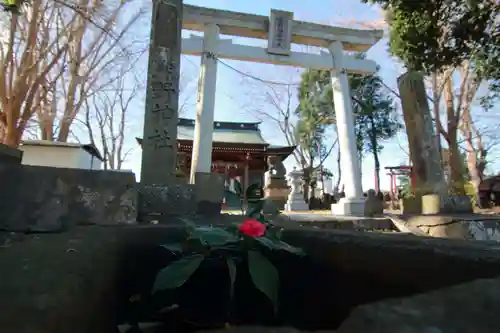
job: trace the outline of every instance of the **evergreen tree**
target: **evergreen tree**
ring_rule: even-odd
[[[327,127],[331,125],[331,121],[333,113],[332,102],[332,91],[330,81],[330,75],[328,71],[306,70],[302,75],[298,93],[299,104],[294,114],[298,117],[295,134],[301,150],[305,160],[301,162],[304,174],[304,196],[308,199],[308,187],[318,180],[312,175],[316,173],[316,169],[321,169],[323,161],[331,153],[325,144],[325,132]]]
[[[378,157],[383,148],[379,141],[388,139],[394,136],[401,126],[395,119],[395,110],[393,100],[381,83],[381,79],[377,75],[367,76],[356,74],[349,74],[349,78],[355,121],[356,135],[358,150],[361,157],[365,151],[372,153],[375,161],[375,174],[379,180],[380,163]],[[330,71],[326,70],[308,70],[303,73],[298,95],[299,99],[299,105],[297,112],[299,119],[297,130],[300,140],[301,148],[310,152],[311,160],[318,156],[318,152],[325,151],[324,138],[324,132],[327,125],[335,124],[335,111],[334,107]],[[358,58],[364,58],[364,54],[359,54]],[[377,189],[380,183],[377,179]]]
[[[395,136],[402,126],[396,118],[396,111],[392,97],[382,84],[381,78],[376,75],[362,77],[358,78],[360,83],[358,89],[352,91],[353,109],[356,116],[356,130],[358,149],[361,155],[365,151],[372,154],[374,161],[375,168],[374,173],[376,190],[380,191],[380,165],[379,154],[384,148],[380,141],[389,139]],[[352,81],[357,82],[357,80]]]

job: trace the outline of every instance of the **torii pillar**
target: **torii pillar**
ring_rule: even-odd
[[[354,113],[353,114],[352,103],[348,78],[344,63],[344,49],[341,41],[336,41],[331,44],[329,48],[335,67],[331,72],[331,79],[333,91],[333,102],[335,107],[336,123],[341,155],[340,156],[341,167],[343,171],[342,177],[344,186],[345,197],[340,199],[338,203],[332,204],[331,209],[333,214],[340,215],[349,215],[360,216],[364,215],[364,205],[365,199],[363,195],[360,163],[359,163],[356,140]]]
[[[196,110],[196,119],[195,124],[192,155],[190,177],[190,183],[196,183],[196,174],[209,174],[211,171],[213,139],[213,130],[216,92],[217,72],[217,61],[215,54],[219,37],[219,27],[215,24],[206,24],[204,29],[203,46],[203,53],[201,56],[201,69],[199,81]]]

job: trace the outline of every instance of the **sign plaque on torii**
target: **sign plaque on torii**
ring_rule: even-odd
[[[336,109],[336,123],[338,131],[346,198],[331,210],[339,214],[362,214],[364,201],[361,183],[361,172],[357,155],[353,116],[347,72],[353,72],[363,74],[371,74],[376,72],[376,63],[370,60],[360,59],[344,54],[344,51],[366,52],[383,36],[383,30],[370,30],[350,29],[293,20],[293,13],[281,11],[272,10],[270,17],[194,6],[183,5],[182,29],[204,32],[204,37],[193,36],[182,39],[182,54],[201,55],[201,70],[199,82],[196,122],[191,171],[191,183],[195,180],[194,173],[210,173],[215,99],[216,89],[217,59],[230,59],[307,68],[326,69],[331,70],[334,93],[333,101]],[[267,48],[236,44],[227,39],[219,39],[220,34],[243,37],[265,39],[269,40]],[[326,48],[329,52],[314,53],[291,51],[291,43]]]

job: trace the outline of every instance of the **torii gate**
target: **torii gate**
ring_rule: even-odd
[[[309,68],[328,69],[332,71],[333,101],[335,105],[337,126],[341,155],[341,163],[346,195],[339,204],[332,206],[332,213],[343,215],[356,215],[363,214],[364,206],[364,198],[362,189],[361,174],[356,145],[354,122],[347,72],[371,74],[376,72],[377,66],[374,61],[357,59],[351,56],[344,55],[344,51],[366,52],[383,37],[383,30],[365,30],[344,28],[293,20],[293,13],[275,10],[271,10],[271,17],[200,7],[185,4],[182,8],[182,29],[203,32],[203,38],[194,36],[182,39],[182,53],[192,55],[201,55],[201,71],[199,81],[195,131],[190,180],[194,183],[195,173],[210,173],[211,163],[212,142],[217,73],[217,58],[221,58]],[[235,44],[230,40],[219,39],[219,34],[268,40],[268,48]],[[326,48],[330,51],[317,54],[291,51],[291,43]],[[170,7],[177,1],[166,1]]]

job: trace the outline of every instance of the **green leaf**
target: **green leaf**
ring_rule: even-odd
[[[270,299],[273,304],[275,313],[277,313],[278,307],[278,298],[279,278],[278,273],[274,265],[265,257],[256,251],[248,251],[248,261],[249,271],[254,285]]]
[[[182,245],[179,243],[174,243],[170,244],[164,244],[160,246],[172,252],[173,253],[177,253],[182,252]]]
[[[226,261],[228,268],[230,279],[230,302],[231,302],[234,296],[234,288],[236,277],[236,266],[233,259],[228,257],[227,259],[226,257]]]
[[[222,228],[214,227],[202,226],[198,226],[191,235],[190,239],[191,238],[199,238],[202,243],[211,246],[222,246],[228,243],[238,242],[238,238],[234,235]]]
[[[153,293],[161,290],[178,288],[184,284],[199,267],[204,259],[204,255],[195,255],[187,257],[178,260],[165,267],[159,271],[156,277],[153,288]]]
[[[274,239],[267,237],[257,237],[259,238],[255,238],[255,240],[264,246],[272,250],[282,250],[296,255],[303,256],[305,255],[305,252],[301,249],[288,244],[278,239]]]

